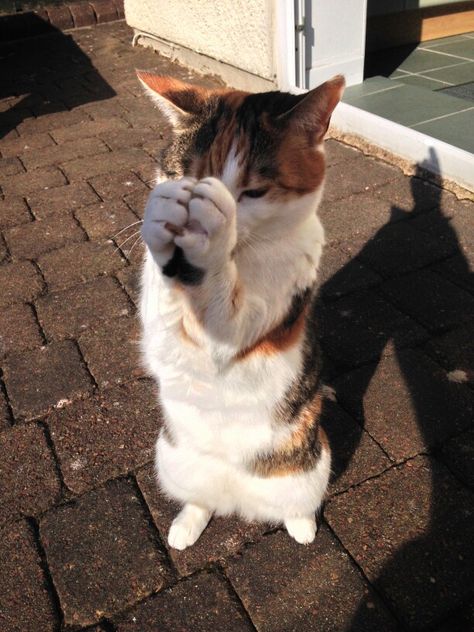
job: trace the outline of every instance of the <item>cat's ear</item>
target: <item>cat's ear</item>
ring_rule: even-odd
[[[341,75],[337,75],[316,88],[312,89],[301,98],[298,103],[288,111],[278,117],[279,121],[289,123],[295,131],[299,130],[309,135],[310,144],[315,145],[321,143],[328,128],[332,113],[342,97],[345,85],[345,78]]]
[[[178,127],[186,123],[190,116],[201,114],[205,109],[208,97],[208,91],[202,88],[181,81],[170,77],[156,75],[148,72],[136,70],[138,78],[159,108],[173,126]]]

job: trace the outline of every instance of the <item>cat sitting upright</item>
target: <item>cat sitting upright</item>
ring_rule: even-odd
[[[181,550],[195,543],[213,515],[237,514],[246,519],[282,524],[298,543],[312,543],[316,532],[315,513],[322,503],[330,472],[330,448],[319,422],[322,401],[317,334],[311,311],[324,235],[317,213],[323,189],[325,167],[323,141],[333,110],[341,98],[345,80],[340,75],[302,96],[278,92],[254,94],[228,89],[208,90],[141,71],[137,75],[174,127],[173,139],[163,155],[161,173],[147,203],[142,233],[146,248],[141,291],[142,349],[147,366],[158,381],[164,424],[156,445],[156,466],[161,490],[184,506],[171,525],[168,537],[170,546]]]

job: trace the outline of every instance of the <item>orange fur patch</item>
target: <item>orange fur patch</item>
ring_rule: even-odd
[[[272,453],[257,459],[252,465],[252,469],[256,474],[266,477],[294,475],[313,468],[319,459],[320,450],[314,451],[315,446],[312,435],[316,434],[316,446],[329,450],[327,437],[319,424],[322,406],[322,397],[318,394],[300,413],[296,420],[290,421],[291,427],[294,428],[288,441]]]
[[[252,354],[269,355],[282,352],[299,342],[304,332],[306,318],[308,309],[306,307],[294,322],[288,328],[281,324],[268,333],[249,347],[240,351],[236,357],[236,360],[240,361]]]

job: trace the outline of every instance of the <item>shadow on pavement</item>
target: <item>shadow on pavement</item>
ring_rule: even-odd
[[[472,341],[466,350],[455,347],[450,353],[460,360],[461,366],[439,366],[437,340],[446,346],[450,333],[473,319],[473,298],[465,289],[473,286],[472,273],[457,234],[441,208],[441,188],[428,211],[418,177],[411,178],[413,209],[391,208],[391,221],[382,227],[340,271],[321,287],[322,345],[329,356],[339,405],[360,424],[348,434],[337,424],[336,403],[326,403],[325,426],[334,449],[333,486],[348,471],[367,432],[392,462],[401,464],[329,502],[324,515],[348,551],[404,628],[466,631],[474,624],[472,606],[462,607],[472,598],[474,573],[473,496],[468,488],[473,475],[456,469],[456,462],[473,451],[473,432],[464,433],[474,419],[474,396],[468,384],[474,363]],[[361,262],[373,266],[384,280],[373,292],[360,291],[333,302],[324,297],[359,275]],[[437,265],[447,260],[456,262],[456,272],[461,288],[439,274]],[[361,632],[367,619],[367,603],[360,603],[349,630]],[[455,443],[446,457],[446,445],[453,435]],[[449,628],[435,627],[447,619]],[[423,164],[419,165],[416,176],[423,174]],[[404,322],[403,313],[411,317]]]
[[[77,106],[113,97],[116,93],[94,67],[89,58],[76,44],[71,36],[55,28],[33,13],[28,13],[0,18],[0,36],[8,31],[10,40],[17,30],[22,37],[29,29],[35,36],[5,42],[5,37],[1,38],[0,49],[0,99],[11,99],[5,103],[10,106],[7,110],[0,112],[0,138],[4,137],[28,119],[57,112],[68,111]],[[24,28],[27,21],[29,28]],[[31,133],[37,131],[32,128]]]

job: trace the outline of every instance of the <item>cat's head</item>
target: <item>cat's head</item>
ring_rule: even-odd
[[[333,111],[341,97],[345,84],[343,76],[337,76],[305,94],[297,95],[275,91],[255,94],[229,89],[206,89],[171,78],[138,71],[138,77],[174,128],[173,140],[163,153],[161,166],[163,178],[176,178],[187,175],[199,178],[214,176],[223,181],[236,199],[239,234],[243,235],[257,231],[269,223],[289,224],[316,210],[321,194],[325,170],[323,142]]]

